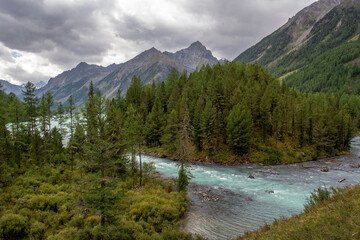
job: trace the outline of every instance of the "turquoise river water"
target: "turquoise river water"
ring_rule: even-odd
[[[189,208],[182,225],[182,230],[200,234],[210,239],[227,239],[236,237],[246,232],[255,230],[267,223],[271,223],[275,219],[301,213],[304,204],[311,191],[321,186],[332,187],[342,187],[346,185],[358,184],[360,180],[360,136],[353,139],[350,154],[332,158],[298,164],[271,166],[225,166],[203,165],[191,165],[190,169],[193,176],[188,189],[189,201]],[[157,171],[167,177],[178,177],[178,168],[176,162],[164,159],[148,156],[143,156],[143,162],[154,162]],[[328,172],[319,171],[325,166],[329,168]],[[254,177],[249,179],[250,174]],[[343,180],[340,184],[338,180]]]

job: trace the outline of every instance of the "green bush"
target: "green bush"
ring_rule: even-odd
[[[44,238],[43,237],[46,229],[45,224],[37,221],[33,222],[32,221],[30,228],[30,234],[29,234],[31,239],[36,239],[36,240]]]
[[[26,229],[27,219],[21,215],[9,213],[2,216],[0,220],[0,234],[3,239],[22,239],[26,237],[27,235]]]
[[[308,209],[316,205],[321,202],[329,200],[332,194],[333,193],[326,188],[327,187],[323,188],[319,187],[319,188],[314,190],[311,194],[306,200],[306,202],[304,205],[305,209]]]

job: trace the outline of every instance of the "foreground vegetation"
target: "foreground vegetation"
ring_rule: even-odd
[[[334,189],[330,192],[321,189],[317,190],[309,200],[304,213],[285,220],[277,220],[271,225],[267,225],[258,231],[246,234],[238,239],[246,240],[255,239],[277,240],[282,239],[305,239],[360,239],[360,233],[359,229],[360,223],[360,215],[358,214],[360,211],[360,186],[357,185],[353,187],[348,187],[341,189]]]
[[[177,230],[177,223],[186,209],[186,193],[174,193],[175,187],[173,182],[165,182],[155,178],[145,177],[146,181],[141,189],[133,189],[131,177],[123,176],[122,181],[115,181],[107,188],[106,202],[109,206],[105,207],[106,221],[105,225],[101,227],[101,219],[100,212],[96,206],[96,194],[89,189],[88,176],[80,176],[79,171],[73,171],[64,164],[56,167],[49,165],[38,167],[29,163],[25,165],[26,171],[17,170],[16,167],[6,167],[6,180],[0,189],[0,239],[136,239],[192,239],[191,235]]]
[[[106,101],[90,87],[87,103],[83,110],[81,119],[74,112],[75,108],[71,96],[67,108],[69,123],[65,129],[65,110],[60,103],[56,116],[59,123],[59,127],[52,127],[53,112],[51,108],[53,104],[52,97],[49,93],[38,100],[34,95],[34,86],[28,82],[25,93],[25,103],[19,102],[17,98],[11,95],[6,95],[0,90],[0,235],[0,239],[152,239],[201,239],[178,230],[177,226],[187,207],[186,189],[188,180],[186,170],[182,167],[179,171],[179,178],[176,182],[159,180],[153,176],[154,169],[153,165],[135,161],[135,156],[139,153],[140,137],[135,112],[129,107],[126,112],[117,107],[115,101]],[[62,141],[67,134],[70,140],[65,148]],[[20,120],[26,120],[26,126]],[[9,128],[5,125],[10,122]]]

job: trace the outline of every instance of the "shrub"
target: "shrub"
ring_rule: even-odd
[[[304,205],[305,209],[308,209],[314,206],[323,201],[329,200],[331,196],[331,191],[329,191],[326,187],[324,188],[319,187],[319,188],[314,190],[311,194],[306,200],[306,202]]]
[[[42,239],[44,235],[46,228],[45,229],[45,224],[37,221],[34,221],[36,222],[31,223],[30,232],[30,237],[33,239]]]
[[[27,236],[26,227],[26,218],[20,215],[9,213],[11,214],[6,214],[1,217],[0,222],[0,235],[5,239],[21,239]]]

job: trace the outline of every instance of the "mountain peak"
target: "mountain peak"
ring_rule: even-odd
[[[197,41],[193,43],[187,48],[190,49],[197,49],[206,50],[206,47],[199,41]]]
[[[80,62],[76,67],[76,68],[81,67],[85,67],[90,65],[85,62]]]

